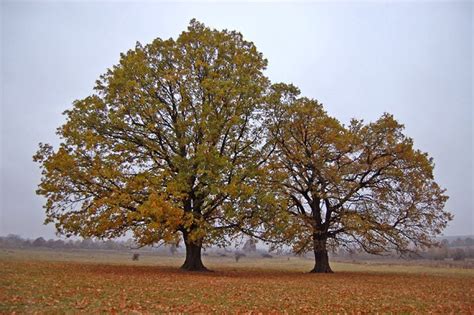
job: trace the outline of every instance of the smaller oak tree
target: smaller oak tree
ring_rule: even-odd
[[[320,273],[332,272],[328,259],[328,247],[354,246],[373,254],[380,254],[392,250],[405,253],[414,246],[427,247],[435,243],[434,236],[440,233],[453,215],[443,210],[447,197],[433,178],[433,161],[427,154],[414,149],[412,140],[403,134],[403,127],[390,114],[385,114],[373,123],[366,124],[358,120],[352,120],[349,126],[344,126],[326,113],[317,101],[305,98],[298,98],[299,90],[292,85],[276,84],[273,88],[273,107],[268,117],[268,136],[277,148],[269,165],[270,182],[273,186],[274,191],[285,197],[287,213],[291,214],[285,237],[293,236],[292,241],[296,252],[314,251],[315,265],[312,271]]]

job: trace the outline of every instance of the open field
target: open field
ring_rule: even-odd
[[[204,257],[205,264],[216,272],[208,273],[187,273],[176,270],[184,258],[159,256],[152,253],[141,254],[139,261],[132,261],[128,252],[73,251],[69,252],[19,250],[0,250],[0,313],[103,312],[145,313],[164,312],[213,312],[242,313],[256,311],[267,313],[325,313],[412,312],[461,313],[469,314],[474,313],[474,269],[438,268],[420,266],[368,265],[362,264],[332,263],[335,274],[305,274],[312,266],[312,260],[297,258],[278,258],[268,259],[244,258],[237,263],[232,257]]]

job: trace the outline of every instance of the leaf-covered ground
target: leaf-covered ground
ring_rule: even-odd
[[[247,313],[253,311],[267,313],[316,313],[320,312],[359,313],[391,312],[402,313],[422,312],[474,314],[474,273],[470,270],[438,269],[412,269],[405,267],[363,266],[333,263],[334,274],[309,274],[301,271],[311,266],[311,261],[300,259],[248,259],[237,263],[231,259],[207,258],[207,264],[216,271],[211,273],[186,273],[175,269],[182,258],[145,257],[138,262],[129,262],[129,256],[100,254],[85,254],[68,256],[51,252],[44,254],[9,251],[0,255],[0,313],[115,312],[127,313],[192,312]]]

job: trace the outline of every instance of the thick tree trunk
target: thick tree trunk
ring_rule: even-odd
[[[329,264],[328,254],[326,246],[327,238],[317,234],[313,234],[313,245],[315,260],[315,264],[314,268],[309,272],[313,273],[331,273],[333,272]]]
[[[180,268],[187,271],[210,271],[203,265],[201,257],[202,242],[198,241],[193,242],[187,238],[187,234],[184,237],[186,249],[186,258],[184,264]]]

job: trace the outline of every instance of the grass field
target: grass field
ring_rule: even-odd
[[[126,313],[200,312],[251,313],[382,313],[441,313],[474,314],[474,269],[437,268],[418,266],[398,266],[332,263],[334,274],[306,274],[312,266],[312,260],[300,258],[276,258],[270,259],[244,258],[237,263],[230,257],[204,257],[205,264],[215,271],[208,273],[186,273],[176,269],[183,261],[183,257],[165,257],[150,253],[141,255],[139,261],[132,261],[129,253],[85,251],[66,252],[21,250],[0,250],[0,313],[74,313],[78,312],[91,313],[109,312]]]

